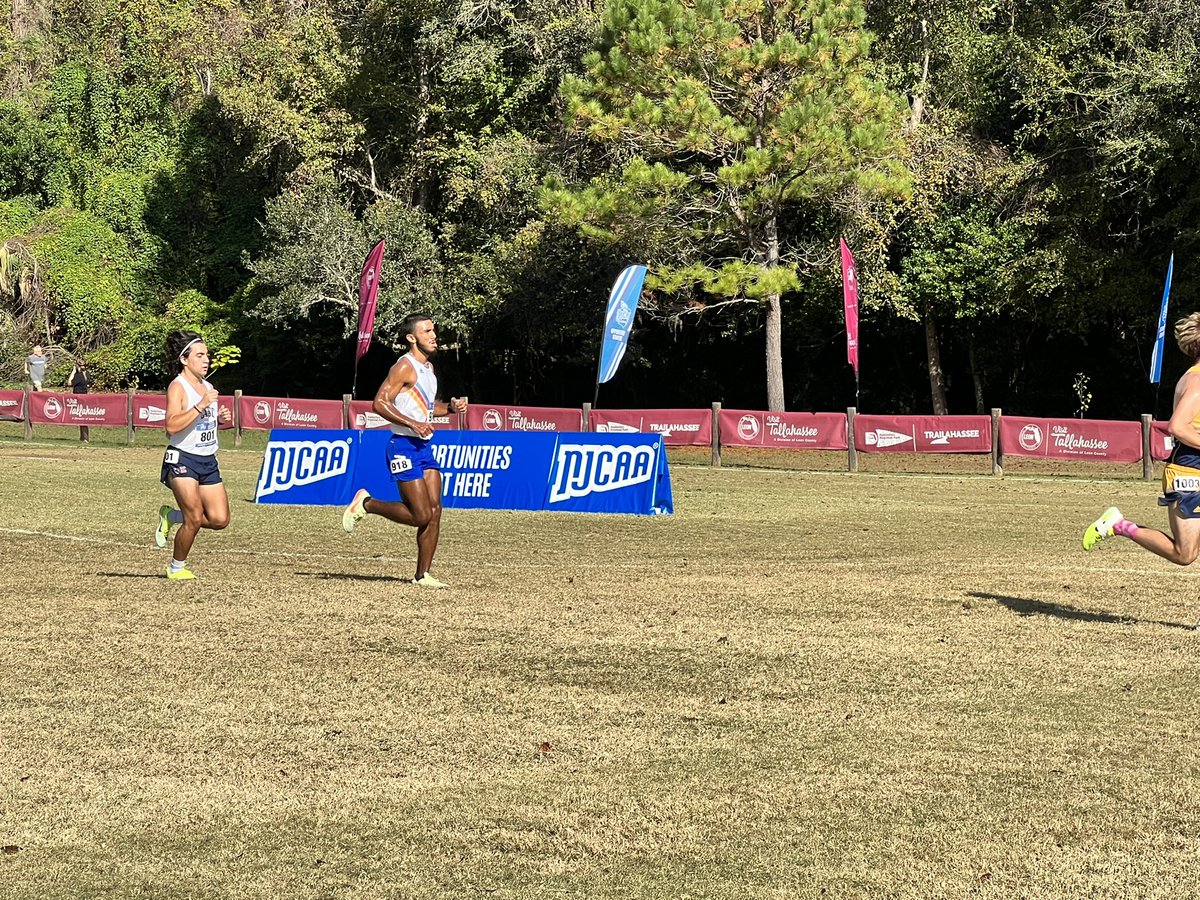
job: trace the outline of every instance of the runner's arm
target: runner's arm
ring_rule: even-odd
[[[167,415],[165,425],[165,430],[169,435],[173,435],[185,429],[201,416],[202,412],[203,398],[198,405],[189,405],[186,394],[182,386],[176,381],[172,381],[167,390]]]
[[[1200,373],[1190,373],[1185,376],[1183,390],[1178,399],[1168,425],[1168,431],[1174,438],[1190,447],[1200,449],[1200,433],[1193,424],[1194,419],[1200,414]]]

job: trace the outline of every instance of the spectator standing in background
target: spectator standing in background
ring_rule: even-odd
[[[88,394],[91,379],[85,362],[81,359],[76,358],[67,382],[68,386],[74,394]],[[80,437],[81,443],[89,443],[90,437],[90,430],[88,425],[80,425]]]
[[[25,372],[31,381],[34,391],[41,391],[44,383],[47,363],[47,358],[44,354],[41,345],[35,345],[25,363]]]

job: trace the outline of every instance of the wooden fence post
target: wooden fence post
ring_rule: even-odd
[[[715,467],[721,467],[721,461],[719,426],[721,407],[721,402],[713,402],[711,406],[712,411],[711,430],[711,465]]]
[[[1153,462],[1151,442],[1152,432],[1152,414],[1142,414],[1140,418],[1141,423],[1142,457],[1143,480],[1150,482],[1153,478]]]
[[[240,411],[241,411],[241,403],[242,391],[239,389],[234,391],[234,397],[233,420],[235,436],[235,446],[240,447],[242,442],[242,427]]]
[[[343,429],[350,429],[352,426],[351,411],[350,405],[352,398],[352,394],[342,394],[343,412]]]
[[[582,431],[587,432],[591,431],[591,425],[590,420],[592,408],[592,403],[588,402],[584,402],[582,405],[581,416],[582,414],[581,425]]]
[[[1003,455],[1001,443],[1002,408],[991,408],[992,445],[992,475],[998,477],[1003,477]]]
[[[855,444],[855,420],[857,412],[856,407],[847,407],[847,429],[848,451],[848,471],[853,473],[858,471],[857,450]]]
[[[28,441],[32,438],[32,408],[31,387],[24,387],[24,408],[25,412],[24,421],[24,439]]]
[[[134,389],[131,385],[127,390],[127,445],[132,446],[135,442],[135,431],[134,424],[135,420],[134,407]]]

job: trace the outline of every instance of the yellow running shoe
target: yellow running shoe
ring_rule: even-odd
[[[195,580],[196,578],[195,574],[186,568],[175,572],[172,572],[168,566],[166,574],[167,580]]]
[[[441,589],[449,588],[449,585],[435,578],[427,571],[424,575],[419,578],[414,578],[412,583],[416,585],[428,588]]]
[[[165,550],[171,525],[169,519],[169,515],[172,510],[171,505],[161,505],[159,512],[159,519],[157,528],[155,534],[155,542],[157,547]]]
[[[366,516],[365,502],[370,496],[366,489],[359,489],[350,504],[345,508],[342,518],[343,529],[348,533],[352,533],[359,521]]]
[[[1090,551],[1102,540],[1112,536],[1114,526],[1124,518],[1117,507],[1110,507],[1094,522],[1088,526],[1083,535],[1082,544],[1084,550]]]

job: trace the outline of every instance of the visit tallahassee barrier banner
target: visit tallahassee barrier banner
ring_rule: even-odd
[[[321,400],[269,398],[243,395],[239,400],[239,420],[243,429],[254,429],[269,430],[283,427],[291,428],[333,429],[341,428],[343,424],[343,403],[337,400]]]
[[[546,431],[577,432],[582,430],[582,410],[578,408],[557,408],[474,404],[468,408],[466,415],[466,428],[474,430],[501,431]]]
[[[1103,420],[1028,418],[1005,416],[1001,423],[1001,446],[1005,456],[1033,456],[1123,463],[1136,462],[1142,459],[1141,426],[1138,422]]]
[[[444,507],[650,514],[673,513],[670,478],[662,436],[634,434],[609,435],[581,433],[446,431],[435,433],[430,446],[443,474],[443,503]],[[255,502],[315,505],[346,505],[359,487],[382,499],[399,500],[399,490],[386,471],[385,448],[391,433],[379,430],[275,430],[270,435],[257,483]]]
[[[25,417],[24,400],[24,391],[12,390],[0,390],[0,420],[13,421],[23,421]]]
[[[128,399],[126,394],[67,394],[40,392],[33,392],[30,396],[29,421],[35,424],[94,425],[126,425]]]
[[[992,447],[991,420],[989,416],[904,416],[858,415],[855,419],[854,441],[857,450],[865,452],[948,453],[988,453]]]
[[[756,446],[761,447],[843,451],[848,449],[846,413],[763,412],[744,410],[722,409],[719,415],[720,442],[722,446]]]

